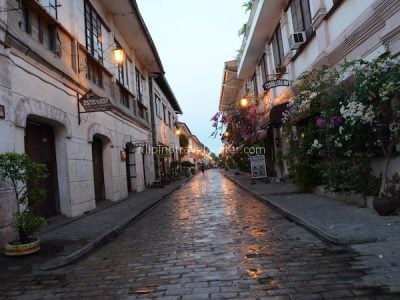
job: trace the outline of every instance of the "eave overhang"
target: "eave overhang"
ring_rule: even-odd
[[[237,100],[238,93],[242,85],[242,80],[237,79],[237,74],[238,62],[237,60],[233,60],[225,62],[224,67],[223,77],[221,91],[219,106],[219,111],[224,111],[229,110],[233,102]]]
[[[265,50],[266,45],[270,40],[280,20],[282,13],[287,5],[288,0],[260,0],[256,6],[254,14],[249,21],[250,25],[250,28],[248,32],[248,36],[244,39],[243,51],[238,68],[238,79],[246,79],[252,75],[261,57]]]
[[[98,0],[101,4],[112,16],[116,28],[130,48],[134,50],[137,60],[152,74],[164,74],[164,69],[160,58],[154,43],[140,12],[137,4],[135,0],[120,0],[116,1],[102,0]]]
[[[165,76],[163,75],[156,78],[155,79],[155,80],[157,84],[160,88],[173,108],[176,113],[178,114],[182,114],[182,111],[176,98]]]

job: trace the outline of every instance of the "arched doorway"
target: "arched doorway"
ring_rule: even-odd
[[[136,192],[137,190],[137,184],[136,179],[137,181],[136,160],[136,149],[132,144],[128,143],[127,145],[126,143],[126,167],[127,181],[127,185],[128,193]]]
[[[105,188],[104,176],[104,172],[103,153],[104,147],[102,139],[96,135],[94,137],[93,135],[92,149],[93,169],[94,183],[95,197],[95,201],[98,202],[102,201],[106,199]]]
[[[35,162],[44,164],[47,169],[48,175],[46,179],[42,184],[42,188],[46,191],[46,193],[42,202],[36,204],[32,209],[38,214],[48,218],[60,214],[59,191],[58,181],[57,164],[55,142],[55,136],[53,127],[36,119],[29,117],[27,121],[25,135],[25,151],[30,158]]]

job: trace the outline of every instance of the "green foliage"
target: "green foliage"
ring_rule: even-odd
[[[177,161],[172,161],[170,164],[170,168],[174,170],[176,170],[179,165],[179,162]]]
[[[243,151],[239,151],[234,154],[233,155],[232,157],[235,162],[238,169],[243,172],[250,172],[250,160],[248,154],[244,154]]]
[[[242,36],[246,36],[247,32],[247,23],[245,23],[245,25],[244,23],[238,32],[238,35],[240,36],[244,35]]]
[[[316,152],[309,154],[308,150],[314,142],[314,138],[312,133],[314,129],[313,123],[310,122],[306,128],[302,128],[300,137],[292,140],[291,143],[290,151],[285,157],[290,166],[290,175],[293,181],[301,192],[311,192],[317,185],[321,184],[322,168],[320,155]]]
[[[241,56],[242,57],[244,50],[243,48],[238,49],[240,50],[236,50],[236,54],[235,58],[238,60],[240,60]]]
[[[181,164],[182,167],[185,168],[190,168],[195,166],[194,164],[189,161],[182,161]]]
[[[219,156],[218,156],[214,153],[213,152],[210,154],[212,159],[214,160],[216,164],[218,164],[220,160]]]
[[[189,145],[189,140],[187,136],[183,134],[180,134],[179,137],[180,147],[185,148],[187,148]]]
[[[253,7],[254,1],[255,0],[250,0],[246,2],[241,6],[245,7],[245,11],[246,13],[251,11]]]
[[[28,155],[24,154],[10,153],[0,154],[0,180],[8,182],[12,185],[15,196],[18,203],[18,209],[16,221],[16,225],[19,233],[21,242],[27,242],[30,236],[40,228],[45,222],[44,218],[35,216],[30,207],[42,201],[45,191],[39,187],[41,182],[47,177],[47,174],[45,165],[36,163],[31,160]]]
[[[46,224],[46,219],[42,217],[38,216],[36,216],[33,212],[28,210],[29,211],[20,212],[16,214],[16,220],[19,234],[20,238],[20,242],[25,243],[29,242],[30,237],[36,232],[43,226]]]
[[[234,169],[236,168],[236,164],[234,159],[231,157],[227,157],[225,160],[225,167],[228,167],[230,169]]]
[[[374,159],[384,157],[387,164],[394,154],[395,145],[400,142],[398,130],[393,130],[392,125],[400,122],[399,110],[400,106],[400,61],[391,59],[388,55],[369,62],[359,60],[348,62],[342,66],[342,71],[338,72],[334,69],[325,66],[304,74],[296,87],[299,92],[284,118],[286,124],[284,132],[290,147],[287,157],[294,181],[302,190],[312,190],[316,185],[323,184],[329,191],[342,191],[360,193],[365,196],[375,194],[379,189],[379,179],[372,175],[371,164]],[[381,192],[386,175],[387,165],[381,177]],[[293,131],[292,125],[296,125],[296,132]]]

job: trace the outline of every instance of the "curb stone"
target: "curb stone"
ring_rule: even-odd
[[[338,245],[347,245],[360,244],[374,242],[378,240],[377,238],[355,239],[341,237],[327,232],[319,227],[314,225],[303,218],[287,210],[272,202],[266,198],[254,192],[243,184],[234,179],[223,171],[223,175],[243,190],[250,194],[254,197],[260,201],[264,203],[277,212],[286,217],[297,224],[302,226],[316,236],[321,239],[328,242]]]
[[[124,221],[120,224],[111,229],[79,249],[65,256],[60,257],[38,266],[37,270],[42,271],[47,271],[57,269],[65,266],[77,260],[99,246],[103,245],[112,239],[118,236],[122,231],[124,229],[130,225],[138,221],[153,209],[160,204],[162,200],[163,200],[192,180],[196,176],[191,176],[191,177],[164,195],[159,199],[149,206],[145,208],[140,212]]]

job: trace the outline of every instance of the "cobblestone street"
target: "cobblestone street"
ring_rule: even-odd
[[[346,247],[326,244],[301,227],[289,221],[240,189],[217,171],[211,170],[197,176],[170,196],[135,224],[126,229],[119,237],[72,265],[51,272],[29,271],[23,268],[0,273],[0,298],[47,299],[84,297],[130,299],[330,299],[338,298],[381,299],[395,299],[395,296],[385,296],[385,287],[365,287],[362,279],[369,271],[361,268],[351,268],[354,262],[361,261],[365,258]]]

